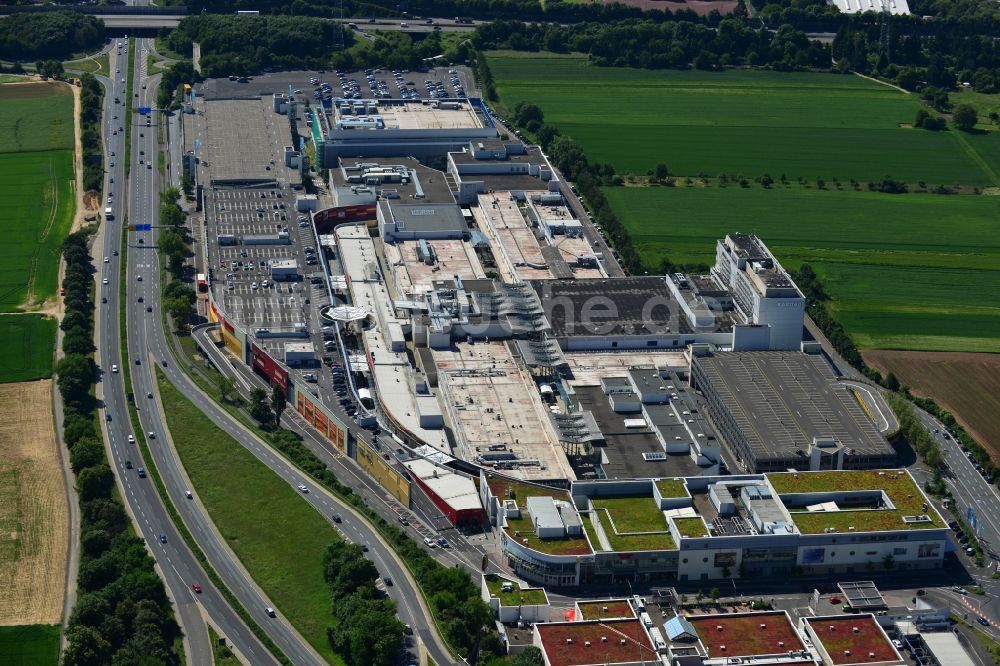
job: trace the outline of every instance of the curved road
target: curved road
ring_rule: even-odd
[[[97,398],[103,402],[105,418],[102,422],[109,461],[116,475],[119,490],[139,534],[145,539],[177,608],[177,618],[185,634],[186,653],[190,663],[211,663],[211,649],[203,615],[207,615],[240,652],[254,663],[273,664],[277,663],[208,580],[194,556],[174,530],[166,510],[151,480],[138,478],[137,468],[144,465],[137,446],[127,440],[133,434],[126,406],[126,390],[120,374],[112,371],[112,367],[121,362],[119,331],[119,261],[124,258],[115,254],[120,244],[122,219],[126,213],[124,196],[124,133],[119,130],[127,122],[137,122],[128,109],[121,73],[113,80],[98,76],[106,90],[104,116],[108,161],[106,192],[113,193],[110,199],[114,219],[105,221],[103,232],[96,240],[93,251],[97,263],[98,301],[95,327],[98,343],[97,361],[102,373],[97,386]],[[111,53],[111,69],[128,69],[125,51],[120,55]],[[203,593],[196,597],[190,586],[193,581],[202,584]],[[132,182],[150,177],[133,169]],[[161,543],[158,536],[166,533],[167,543]],[[115,97],[127,104],[114,104]],[[133,207],[139,208],[133,194]],[[109,260],[103,264],[102,253]]]
[[[150,364],[159,364],[161,372],[217,425],[226,431],[292,486],[302,484],[312,488],[312,480],[289,463],[220,408],[180,370],[169,352],[159,305],[160,288],[159,265],[153,243],[155,232],[128,232],[127,278],[130,363],[135,397],[144,431],[156,435],[147,442],[170,497],[191,532],[222,579],[282,650],[296,664],[323,664],[323,660],[282,617],[279,608],[257,587],[217,531],[199,503],[187,499],[184,492],[192,487],[171,445],[156,397],[156,382]],[[402,562],[366,521],[322,489],[315,489],[304,497],[332,524],[335,512],[343,518],[337,529],[350,541],[369,544],[369,555],[382,574],[392,576],[396,584],[387,591],[396,600],[402,621],[409,624],[437,663],[446,664],[454,661],[433,627],[423,598]],[[159,199],[159,172],[155,164],[149,169],[147,158],[155,155],[155,125],[146,128],[140,117],[140,125],[133,130],[133,161],[130,224],[155,224]],[[137,81],[148,84],[144,90],[138,82],[135,89],[144,105],[151,105],[156,89],[141,70],[144,59],[137,57]],[[279,613],[277,618],[268,618],[263,611],[266,606],[276,607]],[[139,39],[139,56],[148,43]],[[168,533],[168,544],[175,538]],[[263,663],[254,657],[251,663]]]
[[[199,504],[186,499],[184,491],[191,487],[176,457],[161,440],[167,429],[156,401],[147,397],[155,392],[155,378],[151,364],[167,360],[159,305],[160,289],[158,254],[154,244],[155,232],[127,232],[128,249],[126,274],[129,357],[135,401],[144,433],[154,433],[147,440],[153,460],[162,477],[170,498],[188,529],[226,585],[290,660],[299,665],[324,664],[319,655],[283,617],[269,618],[263,609],[275,606],[255,584]],[[129,223],[133,225],[155,225],[157,221],[160,188],[158,167],[149,160],[157,160],[156,127],[136,115],[137,125],[133,130],[132,164]],[[151,40],[138,40],[133,105],[154,106],[157,78],[146,75],[144,54]],[[252,664],[273,659],[269,654],[256,654],[263,647],[258,643],[249,650],[237,645]],[[189,580],[204,585],[206,580]],[[188,597],[197,598],[192,591]]]

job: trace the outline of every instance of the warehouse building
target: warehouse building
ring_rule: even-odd
[[[312,125],[312,138],[317,150],[318,168],[334,168],[341,157],[377,157],[399,155],[408,155],[420,158],[443,157],[447,152],[460,150],[471,141],[493,139],[499,136],[493,120],[478,97],[465,100],[436,101],[381,100],[340,100],[330,111],[317,114]]]
[[[470,141],[461,150],[447,153],[447,172],[456,185],[456,198],[460,204],[467,205],[476,202],[478,195],[493,191],[508,191],[521,196],[526,192],[548,191],[558,196],[560,183],[554,170],[538,146],[527,146],[517,141],[508,141],[497,139]]]
[[[446,467],[442,467],[423,459],[416,459],[403,463],[413,480],[431,500],[454,527],[480,527],[483,523],[484,513],[475,483],[468,477],[458,474]]]
[[[460,208],[453,204],[396,204],[390,201],[379,201],[377,208],[377,217],[381,238],[388,243],[399,241],[453,239],[461,239],[468,236],[469,230]]]
[[[741,469],[748,472],[764,472],[789,470],[868,469],[895,466],[896,452],[880,433],[848,386],[838,383],[832,369],[820,353],[788,352],[719,352],[702,345],[690,349],[690,375],[692,385],[704,394],[710,419],[729,453]]]

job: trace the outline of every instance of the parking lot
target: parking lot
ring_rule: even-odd
[[[210,247],[209,257],[216,300],[221,302],[225,311],[252,331],[257,328],[287,328],[298,323],[310,324],[314,307],[321,307],[327,303],[325,291],[302,278],[319,269],[311,228],[294,209],[294,199],[291,190],[278,188],[216,189],[206,192],[207,233]],[[274,261],[295,261],[296,270],[293,276],[276,279],[271,275]],[[280,358],[284,340],[260,339],[261,343]]]
[[[338,97],[349,99],[438,99],[461,98],[468,96],[470,79],[465,68],[436,68],[423,72],[404,70],[385,70],[377,68],[354,72],[337,71],[332,74],[310,76],[307,84],[313,89],[311,94],[316,99]],[[300,90],[303,95],[307,94],[304,85]]]

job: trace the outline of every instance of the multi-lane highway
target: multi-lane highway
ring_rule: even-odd
[[[179,514],[211,564],[228,587],[285,654],[296,664],[321,664],[323,659],[282,617],[280,607],[276,618],[267,617],[264,609],[274,605],[255,584],[220,536],[199,502],[186,496],[192,488],[171,444],[157,398],[155,365],[213,420],[293,486],[303,484],[313,488],[311,481],[210,401],[177,366],[169,352],[160,312],[160,274],[155,244],[160,185],[157,163],[156,122],[166,121],[155,115],[149,120],[132,112],[133,107],[153,105],[157,81],[146,74],[144,52],[151,45],[145,40],[137,40],[134,72],[127,72],[125,49],[110,56],[114,80],[103,80],[109,91],[106,105],[109,192],[113,213],[95,247],[99,270],[98,341],[103,380],[98,392],[106,405],[106,441],[123,496],[159,566],[176,603],[191,663],[208,663],[210,651],[203,617],[209,618],[251,664],[276,663],[214,587],[173,526],[150,478],[139,477],[139,467],[156,467]],[[369,555],[380,571],[397,581],[387,592],[396,600],[401,620],[412,626],[415,635],[438,664],[452,663],[452,658],[434,628],[421,595],[405,566],[365,520],[321,489],[315,488],[305,498],[332,523],[335,513],[341,520],[337,528],[348,540],[369,545]],[[125,267],[128,358],[121,358],[118,298],[122,261]],[[131,170],[127,180],[124,171],[124,126],[132,123]],[[142,432],[133,432],[127,410],[128,393],[137,407]],[[144,460],[131,437],[145,437],[153,460]],[[135,76],[133,99],[125,99],[124,77]],[[129,225],[153,225],[152,231],[122,231],[126,214]],[[122,364],[128,364],[132,386],[122,384],[123,372]],[[127,243],[124,253],[117,254],[123,232]],[[193,583],[201,585],[201,594],[192,590]]]
[[[108,165],[106,188],[112,212],[94,246],[98,281],[97,341],[99,365],[102,375],[96,392],[104,407],[104,433],[110,461],[117,478],[119,489],[139,533],[146,540],[176,606],[178,620],[185,634],[186,653],[191,663],[211,663],[211,652],[203,612],[251,663],[270,664],[277,663],[212,585],[194,556],[176,532],[150,477],[140,478],[138,470],[150,464],[144,461],[135,442],[128,439],[143,436],[133,432],[127,409],[126,394],[132,391],[123,384],[119,320],[119,284],[120,262],[128,260],[134,275],[134,263],[147,260],[119,252],[123,221],[130,212],[134,222],[151,208],[142,198],[153,191],[157,170],[138,169],[138,145],[151,145],[152,138],[140,137],[139,117],[131,113],[132,103],[126,99],[126,86],[122,78],[129,76],[126,48],[120,53],[112,49],[110,60],[115,79],[100,78],[106,87],[104,126]],[[133,123],[133,157],[136,163],[126,184],[125,165],[125,126]],[[202,586],[202,594],[196,594],[191,586],[194,582]],[[166,544],[161,541],[160,534],[166,535]],[[137,57],[137,69],[143,60]]]

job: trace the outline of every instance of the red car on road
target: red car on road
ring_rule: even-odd
[[[202,593],[202,589],[199,583],[192,583],[192,587],[193,591],[199,594]]]

